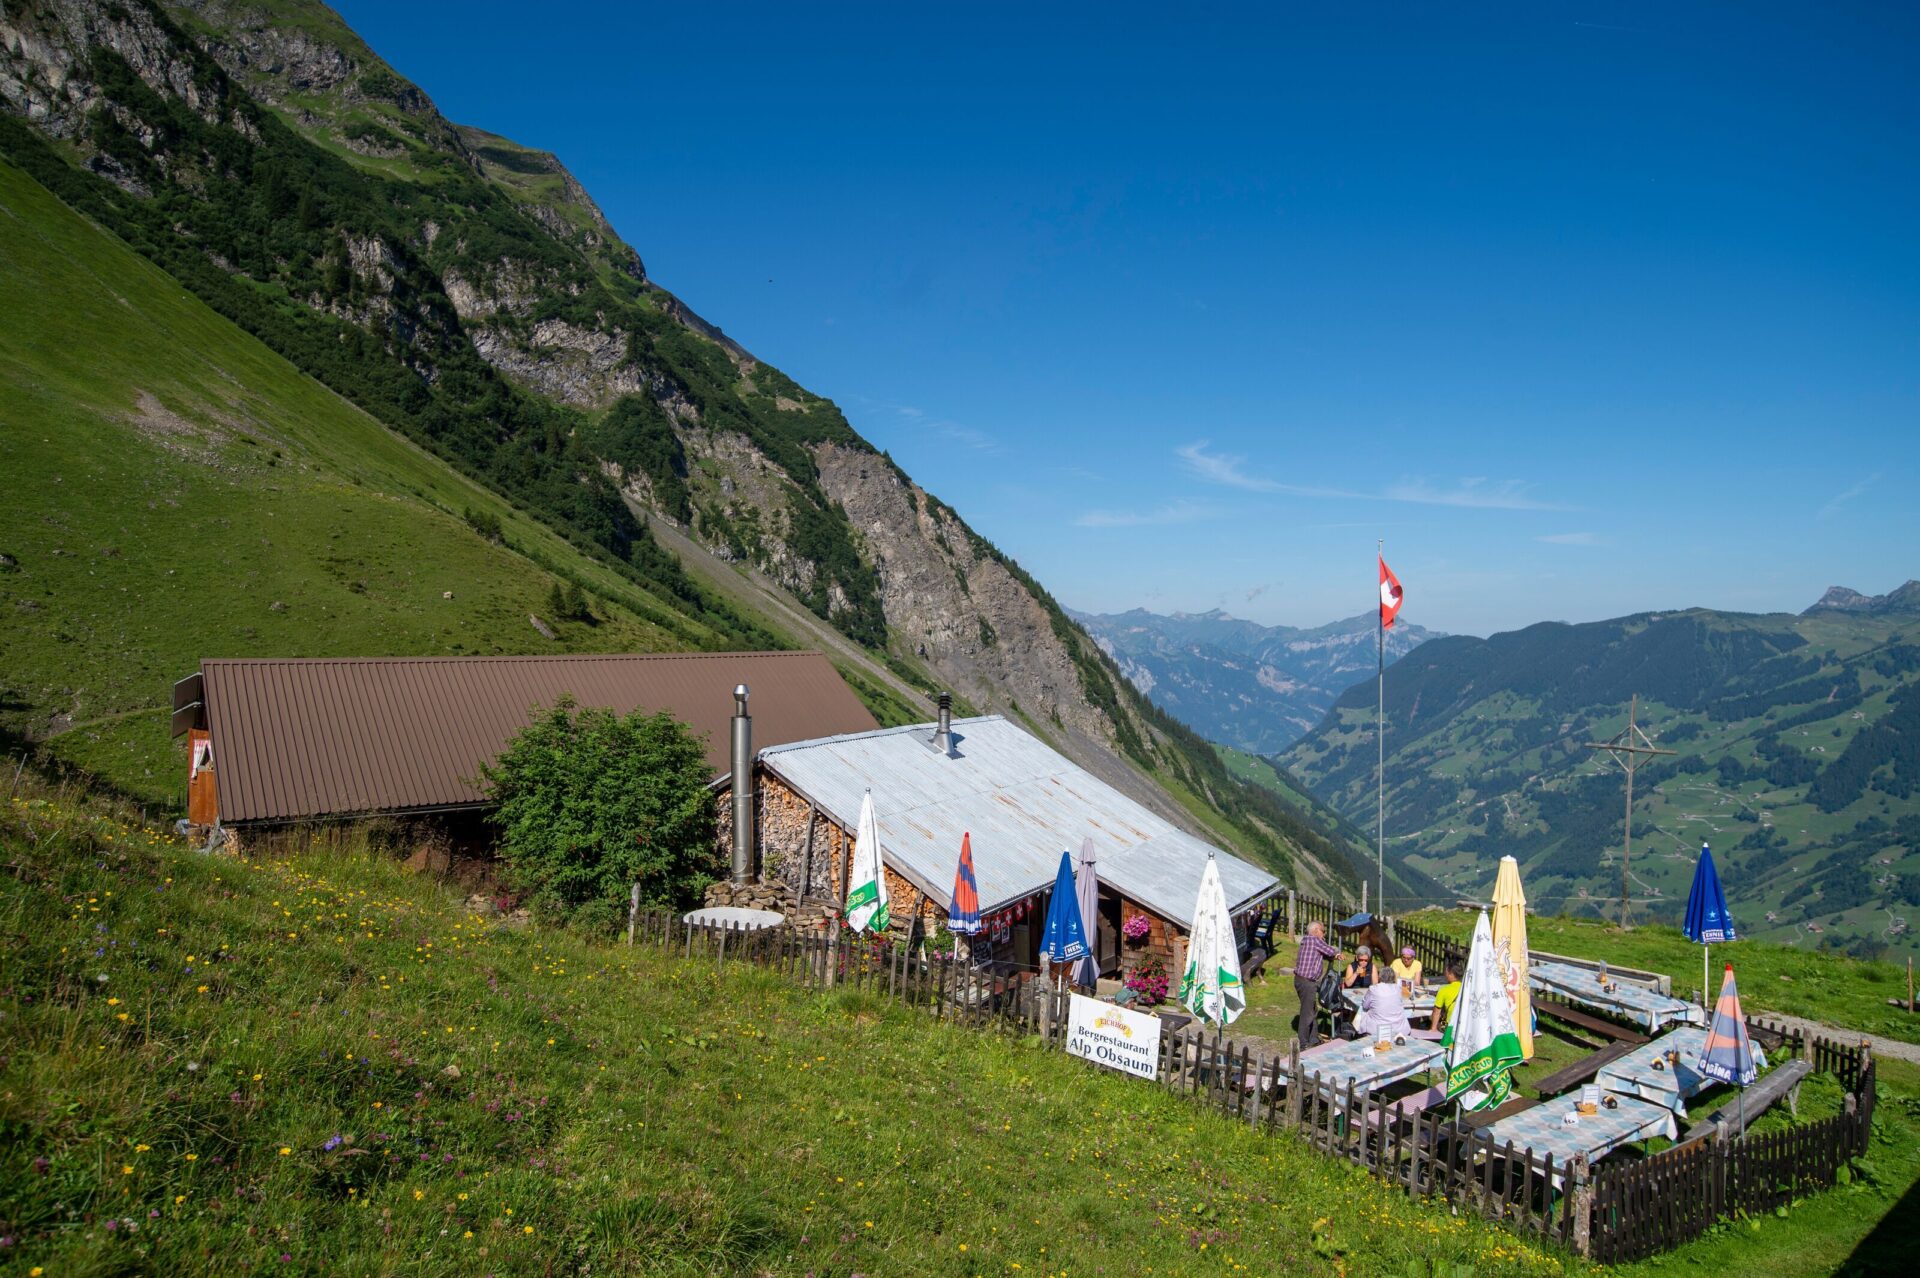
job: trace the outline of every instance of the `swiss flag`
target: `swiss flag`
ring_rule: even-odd
[[[1379,561],[1380,617],[1382,629],[1391,628],[1403,603],[1403,590],[1398,579],[1381,557]]]

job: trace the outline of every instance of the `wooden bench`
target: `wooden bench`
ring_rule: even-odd
[[[1538,1106],[1542,1102],[1533,1098],[1515,1097],[1490,1110],[1482,1111],[1462,1116],[1465,1125],[1476,1131],[1489,1126],[1505,1118]]]
[[[1649,1038],[1635,1030],[1596,1014],[1587,1012],[1555,999],[1534,995],[1532,1007],[1539,1013],[1592,1032],[1614,1041],[1639,1046],[1648,1042]]]
[[[1723,1133],[1733,1136],[1741,1135],[1745,1127],[1782,1099],[1787,1099],[1791,1108],[1797,1108],[1796,1098],[1799,1084],[1813,1072],[1810,1062],[1795,1059],[1778,1066],[1745,1091],[1744,1096],[1736,1098],[1708,1117],[1692,1125],[1678,1144],[1686,1144]]]
[[[1534,1090],[1543,1097],[1561,1094],[1589,1081],[1613,1061],[1634,1051],[1638,1045],[1628,1041],[1616,1041],[1544,1078],[1533,1084]]]

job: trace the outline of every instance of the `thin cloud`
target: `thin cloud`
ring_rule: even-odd
[[[943,437],[977,451],[988,452],[999,451],[999,443],[993,436],[978,430],[945,420],[931,423],[930,428]]]
[[[1546,544],[1595,547],[1607,544],[1594,532],[1580,531],[1539,536],[1535,540]]]
[[[1403,480],[1387,489],[1382,495],[1386,500],[1410,503],[1484,509],[1539,510],[1560,509],[1557,505],[1541,501],[1529,495],[1530,485],[1518,480],[1490,481],[1483,478],[1467,478],[1448,488],[1438,488],[1424,480]]]
[[[1464,478],[1444,487],[1422,478],[1406,478],[1375,493],[1328,487],[1291,484],[1249,472],[1243,456],[1209,450],[1209,441],[1201,440],[1181,446],[1173,450],[1189,473],[1209,483],[1255,492],[1328,499],[1369,500],[1480,509],[1551,510],[1564,508],[1531,495],[1532,485],[1520,480],[1491,481],[1483,477]]]
[[[1175,451],[1192,474],[1211,483],[1253,491],[1266,492],[1278,491],[1283,487],[1274,481],[1247,474],[1243,469],[1245,462],[1244,457],[1207,451],[1209,441],[1201,440],[1179,447]]]
[[[1881,478],[1881,471],[1875,473],[1856,483],[1826,503],[1817,514],[1819,519],[1826,520],[1841,512],[1845,507],[1862,495]]]
[[[1170,525],[1188,523],[1216,517],[1219,513],[1217,508],[1207,504],[1182,501],[1166,504],[1148,511],[1121,510],[1089,510],[1077,516],[1074,522],[1078,526],[1092,528],[1114,528]]]

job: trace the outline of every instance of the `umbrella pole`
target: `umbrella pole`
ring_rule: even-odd
[[[1708,1007],[1707,995],[1710,991],[1709,982],[1710,963],[1709,959],[1710,945],[1703,943],[1703,982],[1701,988],[1701,999],[1703,1008]]]

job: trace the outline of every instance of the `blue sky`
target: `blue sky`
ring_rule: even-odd
[[[1835,582],[1878,594],[1920,571],[1920,7],[1606,4],[1246,6],[1187,15],[1168,5],[644,5],[404,4],[347,0],[342,15],[451,117],[559,153],[661,282],[756,353],[841,405],[857,428],[1076,608],[1226,609],[1268,623],[1317,624],[1370,606],[1376,536],[1407,587],[1406,619],[1465,633],[1687,605],[1797,611]]]

